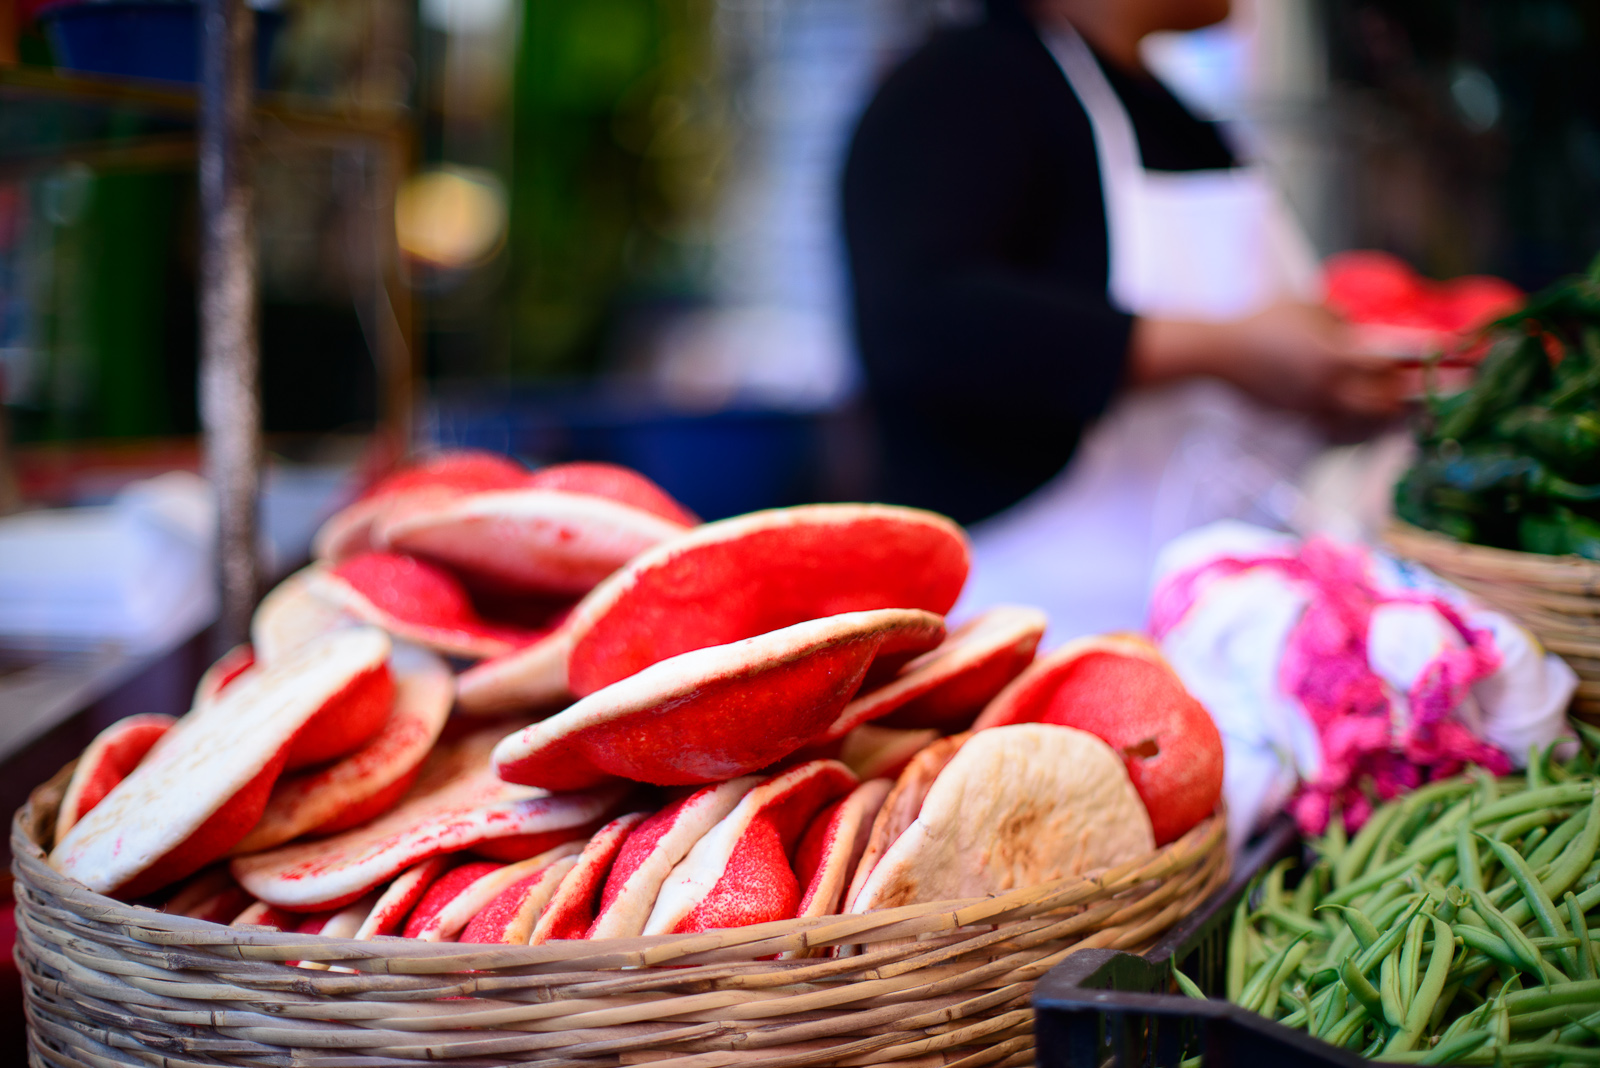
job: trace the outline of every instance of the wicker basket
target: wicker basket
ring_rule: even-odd
[[[1552,651],[1561,655],[1576,671],[1581,680],[1574,711],[1585,720],[1600,722],[1600,563],[1575,556],[1551,556],[1472,545],[1401,523],[1390,524],[1384,538],[1397,553],[1416,560],[1490,604],[1518,618]]]
[[[1010,1065],[1033,1063],[1031,995],[1035,979],[1078,948],[1142,948],[1224,883],[1228,869],[1223,817],[1213,816],[1175,843],[1117,868],[976,900],[913,905],[865,915],[784,921],[692,935],[551,943],[535,947],[474,947],[389,938],[363,942],[222,926],[120,903],[61,876],[45,864],[45,849],[67,774],[64,770],[15,814],[12,831],[18,922],[17,955],[24,981],[33,1064],[76,1068],[242,1066],[362,1068],[448,1059],[455,1066],[519,1065],[580,1068],[649,1063],[669,1068],[713,1068],[724,1065]],[[774,961],[774,954],[839,944],[860,947],[854,954]],[[291,961],[321,962],[354,970],[311,970]]]

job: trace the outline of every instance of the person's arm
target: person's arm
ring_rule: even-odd
[[[1128,353],[1128,383],[1134,386],[1148,386],[1195,376],[1217,377],[1275,406],[1313,412],[1373,416],[1395,414],[1405,401],[1405,373],[1391,360],[1356,351],[1346,324],[1320,306],[1284,301],[1244,319],[1216,323],[1138,318],[1131,329]]]

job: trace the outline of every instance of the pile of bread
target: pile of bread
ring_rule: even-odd
[[[811,505],[702,524],[642,475],[606,465],[567,465],[530,472],[502,457],[457,452],[394,475],[331,520],[318,537],[319,560],[264,598],[247,645],[225,655],[205,676],[185,716],[138,715],[108,728],[79,759],[60,808],[50,863],[94,890],[196,918],[316,934],[514,944],[687,932],[992,893],[1128,861],[1180,836],[1217,808],[1222,749],[1214,726],[1148,642],[1127,635],[1084,639],[1035,660],[1046,620],[1033,608],[997,607],[948,632],[944,620],[966,580],[969,552],[960,528],[931,513],[877,505]]]

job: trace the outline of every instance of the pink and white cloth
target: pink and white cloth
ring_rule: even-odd
[[[1544,746],[1567,734],[1565,711],[1578,682],[1570,667],[1541,647],[1531,633],[1421,567],[1370,549],[1315,537],[1305,541],[1230,520],[1198,529],[1169,543],[1158,560],[1149,628],[1188,687],[1211,712],[1223,736],[1226,754],[1225,788],[1236,843],[1281,808],[1289,806],[1305,832],[1320,833],[1336,810],[1352,830],[1366,820],[1372,805],[1473,763],[1499,774],[1526,763],[1529,746]]]

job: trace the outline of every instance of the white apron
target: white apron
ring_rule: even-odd
[[[1320,444],[1303,418],[1264,408],[1227,385],[1209,379],[1126,393],[1088,433],[1065,471],[1023,501],[973,528],[974,572],[957,611],[964,614],[999,603],[1037,604],[1049,613],[1051,646],[1079,635],[1117,629],[1143,629],[1154,554],[1173,536],[1213,520],[1233,516],[1281,526],[1294,477]],[[1045,39],[1091,121],[1107,215],[1111,302],[1142,317],[1221,321],[1246,316],[1283,297],[1316,299],[1320,273],[1312,248],[1263,174],[1256,168],[1190,172],[1146,172],[1128,114],[1083,39],[1068,29]]]

